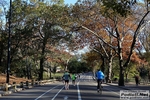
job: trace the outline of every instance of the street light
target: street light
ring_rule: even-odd
[[[11,32],[11,12],[12,0],[10,0],[10,4],[9,13],[9,28],[8,41],[8,48],[7,61],[7,70],[6,83],[9,83],[9,79],[10,71],[10,48],[11,40],[10,36]]]

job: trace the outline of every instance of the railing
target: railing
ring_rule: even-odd
[[[48,80],[36,81],[32,80],[31,82],[28,81],[24,82],[20,82],[20,84],[16,84],[16,82],[12,82],[14,83],[10,85],[6,83],[2,84],[0,84],[0,91],[4,92],[3,93],[2,95],[9,94],[13,92],[17,92],[22,90],[31,88],[37,86],[43,85],[47,84],[51,82],[54,82],[54,80]]]

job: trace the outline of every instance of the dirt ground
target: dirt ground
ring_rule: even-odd
[[[21,81],[22,82],[30,81],[30,80],[23,78],[19,78],[14,76],[10,76],[9,80],[9,84],[13,84],[13,82],[16,82],[18,85]],[[6,83],[6,74],[0,74],[0,84],[2,84]]]

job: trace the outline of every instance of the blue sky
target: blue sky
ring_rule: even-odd
[[[64,0],[65,4],[73,4],[77,2],[77,0]]]

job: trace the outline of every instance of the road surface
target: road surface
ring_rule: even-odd
[[[65,90],[63,82],[57,82],[49,84],[44,85],[42,86],[38,86],[31,89],[27,89],[16,93],[13,93],[9,95],[0,97],[0,100],[120,100],[120,90],[124,90],[121,88],[116,86],[106,85],[108,84],[103,84],[103,91],[101,95],[97,92],[96,86],[96,82],[93,80],[92,75],[91,73],[87,73],[85,74],[80,76],[80,79],[77,80],[75,86],[71,84],[71,80],[70,83],[69,90]]]

